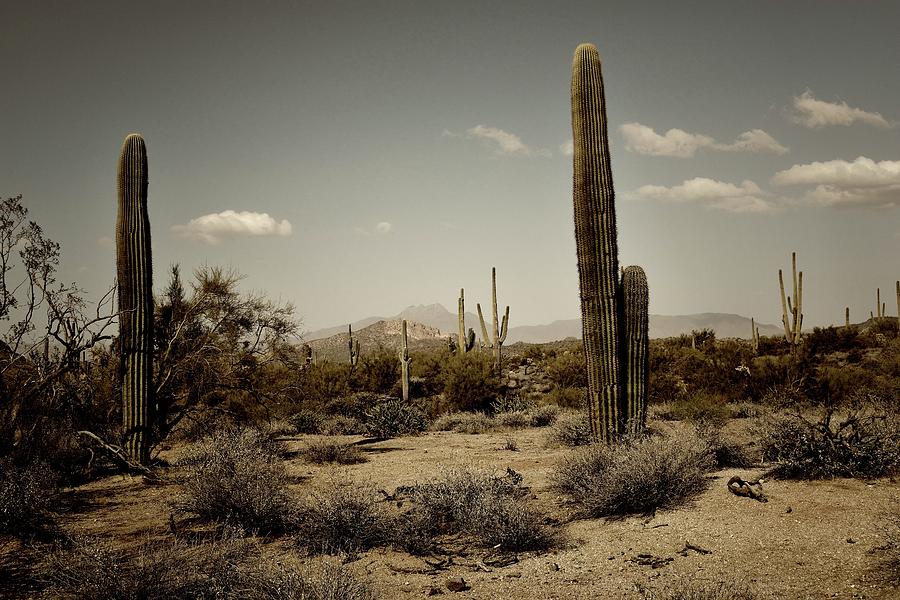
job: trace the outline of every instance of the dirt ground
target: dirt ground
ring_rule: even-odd
[[[884,543],[880,517],[900,498],[900,483],[884,479],[867,482],[847,479],[813,482],[766,481],[767,504],[728,493],[725,482],[736,473],[747,479],[758,477],[763,469],[728,469],[711,474],[709,487],[690,505],[645,518],[570,520],[571,511],[550,486],[550,477],[558,461],[571,450],[549,444],[547,428],[484,434],[432,433],[362,445],[370,461],[347,467],[319,467],[292,456],[287,465],[299,495],[331,479],[348,480],[390,492],[399,486],[424,482],[453,467],[476,467],[503,474],[508,466],[523,475],[537,503],[562,530],[566,539],[561,549],[542,554],[523,553],[502,557],[513,564],[499,566],[490,550],[476,550],[435,570],[423,560],[398,551],[374,550],[361,554],[350,564],[374,582],[382,598],[414,598],[437,594],[480,599],[553,599],[638,598],[637,585],[659,590],[684,579],[700,582],[743,582],[764,598],[900,598],[900,590],[883,583],[878,567],[878,548]],[[169,535],[169,502],[178,492],[178,484],[147,485],[139,478],[110,477],[65,492],[70,509],[60,517],[67,532],[98,536],[126,544]],[[471,589],[451,593],[445,586],[450,577],[462,577]],[[284,438],[289,450],[300,450],[310,437]],[[503,449],[509,437],[516,439],[518,451]],[[643,564],[638,555],[653,555],[656,565]],[[16,552],[14,545],[0,551]]]

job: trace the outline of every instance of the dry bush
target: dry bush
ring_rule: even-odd
[[[551,404],[566,408],[583,409],[585,404],[585,388],[563,387],[554,387],[546,397],[546,401]]]
[[[178,539],[153,543],[148,541],[132,551],[115,550],[91,540],[76,540],[71,548],[55,552],[50,559],[46,574],[54,598],[74,598],[86,600],[168,600],[179,598],[223,600],[374,600],[375,594],[370,583],[358,579],[344,567],[324,562],[302,568],[288,565],[287,561],[263,555],[257,543],[233,537],[191,545]]]
[[[301,451],[303,458],[308,462],[316,464],[333,463],[346,465],[366,462],[367,458],[362,453],[357,446],[349,443],[325,439],[311,442]]]
[[[764,420],[761,427],[761,443],[764,460],[775,462],[771,474],[777,477],[792,479],[817,479],[839,477],[873,478],[887,475],[900,468],[900,421],[897,416],[876,412],[870,409],[863,409],[851,412],[843,419],[835,418],[835,410],[827,409],[818,419],[810,420],[799,413],[778,415]]]
[[[279,446],[256,429],[222,429],[197,444],[179,464],[187,469],[182,484],[185,493],[173,504],[176,511],[208,521],[232,525],[260,533],[276,533],[292,530],[296,509],[296,502],[287,489],[289,481],[281,458]]]
[[[475,410],[489,410],[492,403],[502,395],[499,379],[495,375],[492,357],[484,353],[478,352],[473,352],[461,355],[455,355],[449,358],[442,367],[443,389],[444,396],[449,408],[456,410],[470,411]]]
[[[369,435],[379,438],[389,438],[420,433],[426,429],[428,424],[426,415],[416,407],[397,399],[389,399],[376,404],[371,410],[366,413],[366,428]]]
[[[57,475],[44,463],[35,463],[25,466],[14,465],[10,460],[0,460],[0,534],[9,534],[19,537],[41,536],[55,534],[56,524],[51,512],[52,502],[57,492]]]
[[[364,433],[366,430],[365,425],[359,420],[353,417],[341,415],[335,415],[325,419],[320,426],[320,433],[324,435],[355,435]]]
[[[574,500],[584,515],[593,517],[649,513],[659,508],[674,508],[703,491],[706,486],[706,473],[714,467],[712,452],[708,444],[693,432],[682,432],[669,437],[657,436],[625,441],[614,445],[593,445],[574,453],[561,464],[554,478],[555,486]]]
[[[559,415],[560,410],[558,406],[554,405],[541,405],[530,410],[529,413],[531,420],[531,425],[534,427],[546,427],[551,425],[555,422]]]
[[[586,417],[581,414],[572,414],[562,416],[558,418],[550,433],[550,438],[552,442],[562,445],[575,447],[588,445],[592,443],[593,439],[591,432],[590,425]]]
[[[672,407],[671,415],[674,420],[691,422],[697,424],[708,424],[716,426],[721,426],[731,417],[731,412],[727,405],[727,400],[724,395],[702,391],[686,399],[677,400]]]
[[[697,433],[709,447],[712,453],[715,466],[721,469],[730,467],[743,468],[750,468],[756,463],[745,446],[727,439],[723,431],[720,427],[705,424],[701,424],[696,427]]]
[[[453,412],[441,416],[434,420],[430,428],[435,431],[453,431],[458,433],[475,434],[485,433],[494,427],[494,422],[492,418],[481,412]]]
[[[292,423],[284,419],[271,419],[264,424],[262,428],[263,430],[269,437],[274,438],[288,436],[296,433],[296,429]]]
[[[498,547],[509,551],[543,550],[558,544],[558,536],[544,524],[544,517],[524,501],[525,490],[520,485],[522,476],[510,471],[505,477],[498,477],[479,471],[466,469],[448,471],[440,480],[414,487],[412,498],[415,506],[407,518],[417,526],[415,540],[432,535],[461,533],[471,537],[483,547]]]
[[[878,572],[890,583],[894,585],[900,585],[900,504],[895,504],[892,511],[885,516],[882,527],[885,543],[882,547],[878,548],[880,555]]]
[[[310,552],[331,554],[355,552],[389,544],[392,538],[392,518],[376,500],[373,490],[356,486],[350,483],[332,482],[326,489],[311,496],[300,511],[298,536],[298,543]]]
[[[530,427],[532,423],[532,418],[527,412],[521,411],[514,411],[512,412],[505,412],[497,414],[494,419],[495,422],[499,427],[511,429],[520,429]]]

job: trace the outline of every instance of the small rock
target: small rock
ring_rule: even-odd
[[[460,592],[465,591],[470,589],[470,587],[465,581],[462,577],[454,577],[448,579],[445,585],[450,592]]]
[[[439,587],[435,586],[429,586],[429,587],[426,591],[426,595],[429,596],[442,595],[444,594],[443,590]]]
[[[792,512],[792,508],[791,506],[787,506],[785,511],[786,513],[790,513]]]
[[[846,541],[849,544],[855,544],[856,542],[856,540],[852,538],[848,537]]]

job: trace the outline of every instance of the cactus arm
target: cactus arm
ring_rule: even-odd
[[[482,335],[482,346],[485,348],[493,347],[488,343],[490,338],[489,338],[480,303],[476,304],[477,311],[479,318]]]
[[[505,310],[504,316],[502,320],[501,332],[499,340],[501,344],[505,342],[507,336],[508,330],[509,306],[507,306]]]
[[[785,332],[785,336],[788,341],[791,341],[792,336],[788,318],[788,301],[785,294],[785,289],[783,279],[783,274],[781,269],[779,269],[778,274],[783,312],[783,318],[782,320]]]
[[[882,305],[880,293],[880,288],[876,288],[876,307],[877,315],[879,318],[883,316]]]
[[[474,329],[470,328],[469,329],[468,335],[466,339],[466,352],[470,351],[474,348],[475,344],[475,334]]]
[[[461,288],[458,300],[458,333],[457,344],[458,348],[457,352],[461,355],[467,352],[465,341],[465,313],[464,290],[465,289]]]
[[[622,411],[626,418],[625,432],[631,435],[638,435],[646,425],[646,416],[649,379],[649,295],[646,275],[641,267],[630,266],[625,269],[621,279],[622,319],[623,342],[622,349],[623,379],[624,383]]]

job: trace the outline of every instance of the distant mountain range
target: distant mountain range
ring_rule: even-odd
[[[736,314],[714,313],[670,316],[660,315],[650,315],[650,338],[673,337],[700,329],[712,329],[718,338],[750,338],[751,319]],[[388,323],[403,319],[432,328],[423,337],[446,337],[457,333],[457,314],[449,311],[441,304],[409,306],[397,315],[389,317],[371,317],[351,323],[355,334],[380,321]],[[546,325],[525,325],[510,327],[505,344],[520,342],[535,343],[546,343],[571,337],[580,338],[582,334],[581,319],[556,320]],[[347,324],[308,332],[303,337],[309,342],[347,333]],[[768,336],[783,334],[782,328],[774,325],[758,323],[760,334]],[[466,312],[466,326],[475,330],[477,338],[481,337],[477,314]],[[412,339],[415,335],[410,331],[409,335]],[[390,330],[395,327],[386,325]],[[490,331],[491,324],[487,323]]]

